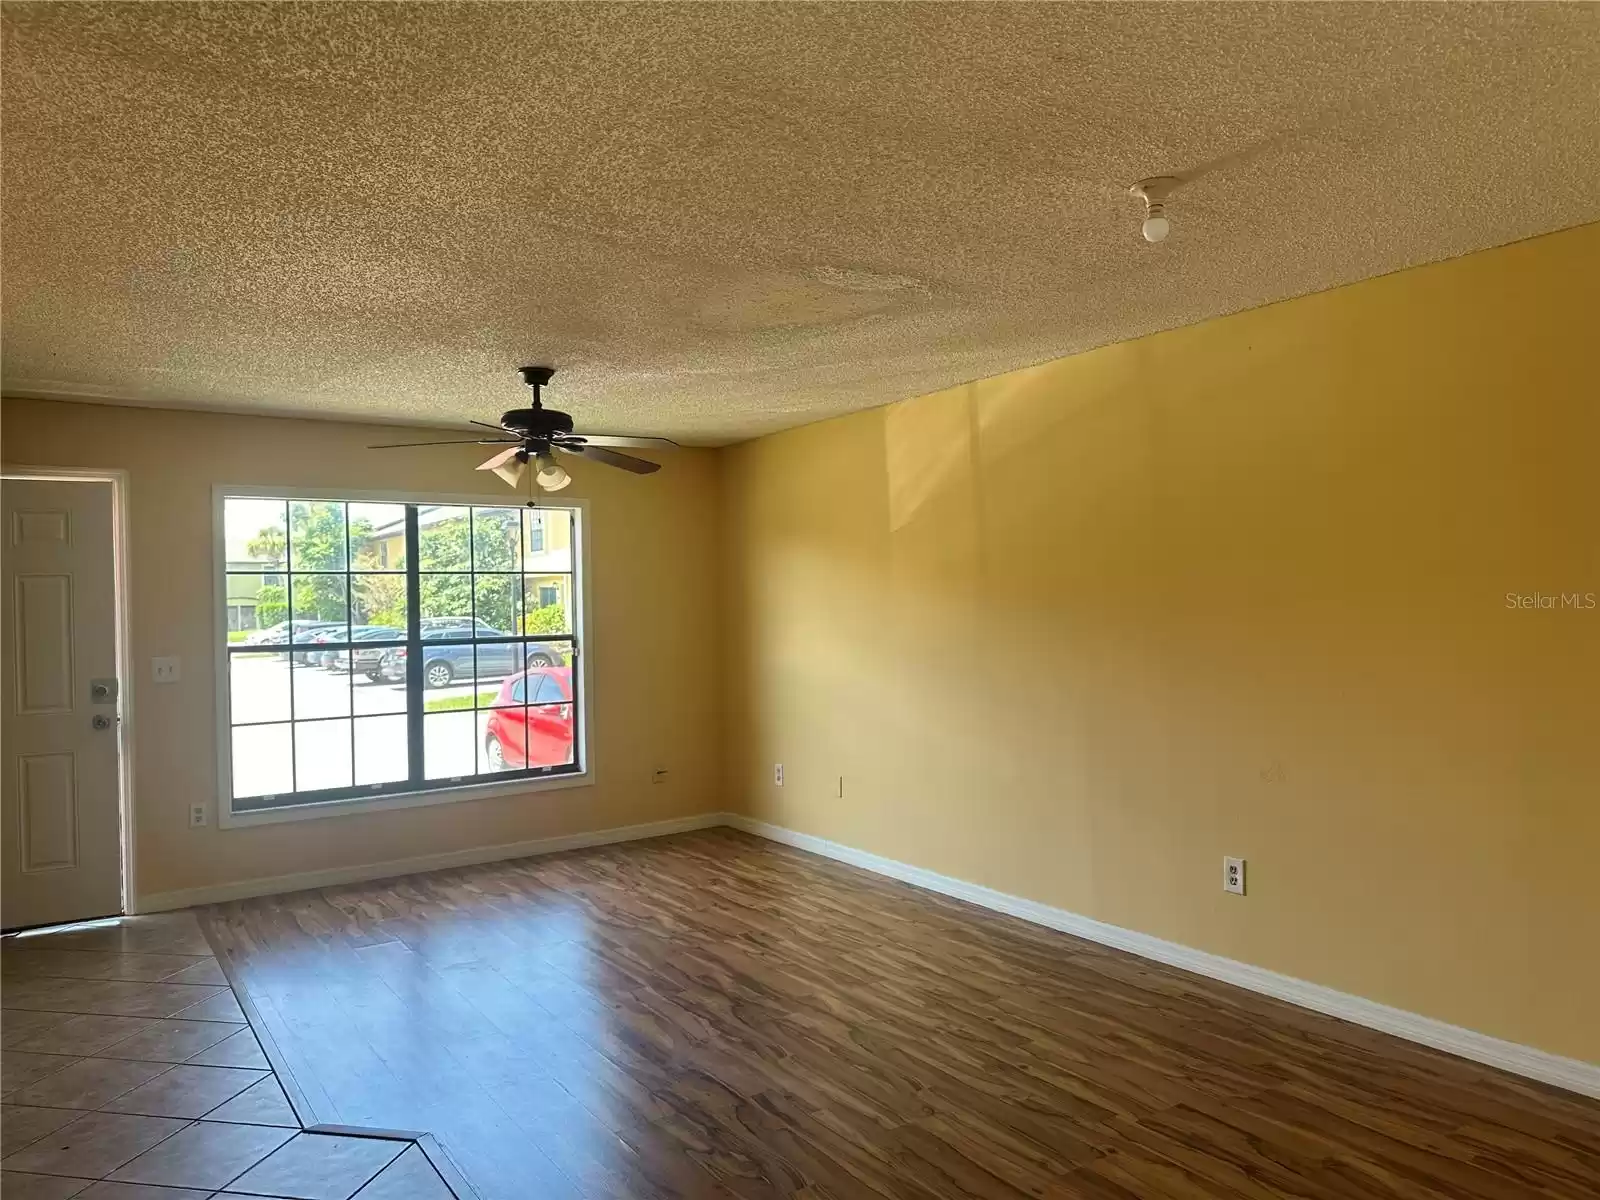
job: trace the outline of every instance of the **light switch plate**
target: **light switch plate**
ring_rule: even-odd
[[[152,659],[153,678],[156,683],[176,683],[180,678],[181,670],[179,657],[173,656],[167,657],[156,657]]]

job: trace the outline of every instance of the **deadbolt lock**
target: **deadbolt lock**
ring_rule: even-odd
[[[118,697],[119,688],[117,678],[96,678],[90,680],[90,698],[92,703],[99,704],[115,703]]]

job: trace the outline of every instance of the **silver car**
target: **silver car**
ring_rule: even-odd
[[[321,664],[333,672],[358,672],[376,680],[380,678],[379,669],[386,647],[369,647],[359,644],[365,642],[386,642],[403,641],[407,635],[404,630],[386,626],[360,626],[351,631],[349,648],[336,648],[322,652]]]

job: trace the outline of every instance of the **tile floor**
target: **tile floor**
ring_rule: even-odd
[[[419,1145],[405,1139],[304,1132],[192,914],[176,913],[94,923],[0,940],[0,1192],[8,1200],[223,1200],[227,1197],[277,1197],[305,1200],[454,1200]]]

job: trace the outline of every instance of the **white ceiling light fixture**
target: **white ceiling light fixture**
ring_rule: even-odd
[[[535,457],[538,468],[535,478],[540,488],[547,492],[559,491],[570,484],[572,478],[547,450]]]
[[[1145,217],[1141,229],[1142,235],[1147,242],[1158,243],[1164,240],[1170,231],[1170,222],[1165,213],[1165,203],[1172,193],[1183,181],[1174,176],[1159,176],[1141,180],[1130,187],[1129,194],[1145,201]]]
[[[515,488],[525,471],[529,455],[526,449],[520,446],[513,446],[495,455],[480,465],[477,469],[490,471]]]
[[[491,471],[511,486],[516,487],[525,470],[528,457],[526,450],[520,446],[513,446],[482,463],[477,469]]]
[[[542,491],[549,492],[561,490],[570,484],[572,478],[557,461],[548,446],[541,450],[516,445],[480,465],[479,470],[489,470],[514,488],[524,476],[531,459],[535,469],[534,481]]]

